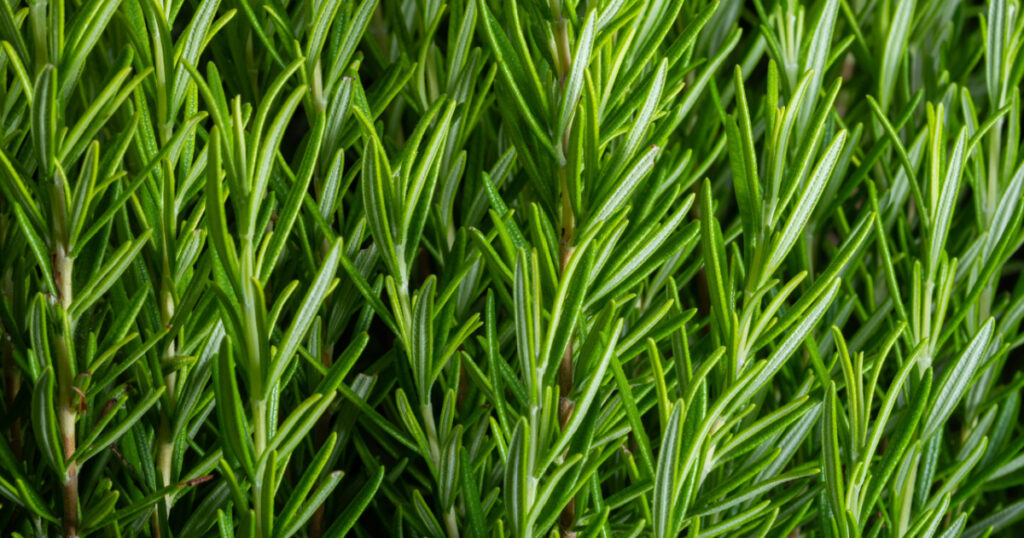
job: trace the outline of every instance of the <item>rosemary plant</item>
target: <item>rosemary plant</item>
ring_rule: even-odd
[[[1024,18],[1021,1],[879,0],[269,0],[0,0],[0,534],[15,536],[245,536],[256,538],[371,536],[940,537],[1019,536],[1024,530],[1023,330],[1024,154],[1021,149]]]

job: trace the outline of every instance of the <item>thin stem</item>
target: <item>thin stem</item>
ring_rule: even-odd
[[[254,419],[255,454],[257,458],[261,457],[266,448],[268,431],[267,423],[268,417],[266,400],[262,399],[254,399],[252,404]]]
[[[177,376],[177,372],[170,372],[164,376],[165,392],[168,398],[168,408],[162,415],[158,432],[157,463],[164,486],[170,485],[172,478],[172,467],[174,447],[174,442],[172,438],[169,417],[174,413],[175,399],[175,391]],[[165,326],[169,324],[175,310],[175,302],[168,276],[170,272],[168,267],[165,267],[165,275],[161,288],[161,318]],[[172,339],[167,345],[164,352],[164,359],[170,359],[176,355],[176,342]],[[172,500],[171,495],[166,495],[165,500],[166,509],[169,517]]]
[[[561,232],[559,260],[560,258],[560,276],[564,278],[565,270],[574,251],[573,242],[575,230],[575,218],[569,194],[566,168],[563,164],[559,169],[561,200]],[[560,428],[564,430],[569,421],[576,404],[569,396],[573,389],[573,344],[571,338],[559,365],[557,376],[560,394],[560,398],[558,411]],[[560,514],[559,525],[561,536],[566,537],[573,537],[577,535],[572,529],[575,519],[575,501],[571,498]],[[564,21],[561,28],[564,33]]]
[[[251,404],[253,409],[255,454],[256,461],[261,461],[267,445],[267,429],[268,412],[266,400],[261,399],[254,399]],[[263,489],[267,486],[257,479],[253,486],[253,503],[254,513],[253,524],[255,528],[255,537],[262,538],[267,535],[271,529],[263,529],[263,523],[264,519],[262,498],[264,494]]]
[[[66,200],[62,182],[54,175],[50,187],[50,194],[52,217],[52,239],[54,247],[52,258],[54,282],[58,293],[54,306],[61,324],[52,346],[57,360],[58,398],[57,413],[62,448],[67,466],[62,485],[64,537],[77,537],[79,524],[78,506],[79,502],[77,465],[72,458],[76,451],[76,417],[77,413],[76,392],[74,385],[75,367],[72,354],[73,350],[68,349],[68,344],[73,341],[73,335],[67,333],[73,326],[73,320],[68,319],[70,309],[73,302],[73,274],[74,262],[68,244]]]
[[[459,535],[457,519],[454,507],[453,505],[444,516],[444,520],[447,534],[449,538],[457,538]]]
[[[62,448],[67,465],[62,487],[64,537],[78,537],[79,516],[78,511],[78,468],[72,458],[76,450],[76,421],[77,407],[75,400],[76,394],[73,383],[74,373],[71,351],[66,345],[73,339],[62,331],[54,341],[54,349],[57,360],[58,386],[59,395],[58,418]],[[65,317],[72,302],[72,286],[73,260],[67,256],[67,251],[63,243],[59,243],[54,256],[54,275],[59,295],[60,314]],[[62,323],[62,328],[70,327],[70,323]]]
[[[440,442],[431,403],[427,402],[420,406],[420,412],[423,419],[424,428],[430,452],[429,456],[435,469],[440,467]],[[444,515],[444,522],[448,538],[457,538],[460,536],[454,506]]]

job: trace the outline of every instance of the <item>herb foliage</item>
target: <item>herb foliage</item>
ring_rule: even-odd
[[[670,536],[977,537],[1020,533],[1024,516],[1024,432],[1021,428],[1024,206],[1020,87],[1024,71],[1024,18],[1020,1],[820,0],[586,0],[0,0],[0,533],[5,535],[122,536]]]

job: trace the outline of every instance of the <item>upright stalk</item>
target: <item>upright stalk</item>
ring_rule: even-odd
[[[162,163],[162,193],[160,250],[162,251],[160,288],[158,294],[161,322],[166,328],[170,325],[176,310],[174,271],[176,256],[176,235],[178,220],[174,202],[175,196],[175,168],[170,158],[166,156]],[[172,419],[175,415],[176,399],[177,371],[171,371],[163,375],[166,398],[166,408],[161,414],[160,423],[157,432],[157,453],[156,464],[163,486],[170,486],[173,480],[174,441],[171,426]],[[159,84],[157,94],[157,108],[160,120],[159,133],[161,145],[166,146],[171,143],[173,135],[173,124],[168,115],[168,97],[166,93],[167,84]],[[162,359],[171,360],[177,355],[177,348],[175,340],[172,336],[164,349]],[[172,503],[172,495],[166,495],[164,501],[164,517],[169,519]],[[159,512],[155,512],[155,535],[160,538],[165,525],[161,525]]]
[[[63,516],[64,536],[69,538],[78,536],[79,519],[78,510],[78,469],[72,458],[76,450],[76,425],[77,405],[75,401],[76,392],[73,385],[75,373],[72,352],[67,346],[73,339],[73,335],[68,334],[72,323],[67,318],[73,299],[73,271],[74,261],[69,252],[63,184],[55,177],[51,184],[51,195],[53,227],[52,241],[53,245],[52,259],[54,280],[58,295],[55,300],[60,327],[53,346],[57,362],[58,396],[58,406],[57,413],[62,447],[67,466],[62,484]]]
[[[573,253],[573,239],[575,224],[575,218],[569,198],[565,167],[561,166],[559,170],[561,181],[561,197],[562,201],[561,208],[562,215],[561,220],[561,233],[559,254],[560,264],[560,276],[564,276],[564,272]],[[572,355],[573,347],[571,340],[564,353],[558,371],[558,381],[561,398],[559,413],[560,424],[564,428],[571,414],[573,406],[569,396],[573,388],[573,372]]]
[[[573,389],[573,345],[570,339],[559,365],[557,376],[560,397],[558,411],[560,428],[564,430],[568,423],[575,407],[575,403],[570,396]],[[564,276],[564,272],[573,252],[572,244],[574,231],[575,220],[568,194],[568,190],[565,179],[565,165],[558,170],[562,180],[561,192],[562,204],[562,234],[560,242],[560,276]],[[575,500],[571,498],[560,514],[559,525],[561,536],[568,538],[575,537],[577,533],[573,529],[575,518]]]
[[[573,245],[575,226],[575,217],[569,193],[565,158],[558,165],[559,185],[561,204],[561,235],[559,243],[559,273],[562,278],[574,250]],[[564,431],[575,407],[575,403],[570,396],[573,390],[573,345],[570,339],[559,365],[557,376],[560,396],[558,410],[559,425]],[[572,60],[566,20],[561,14],[561,6],[559,1],[552,1],[552,7],[556,17],[553,26],[556,48],[556,65],[559,75],[560,90],[564,90],[564,81],[572,66]],[[573,528],[575,520],[575,501],[571,498],[562,511],[559,520],[560,535],[567,538],[577,536]],[[563,133],[558,133],[564,158],[572,122]]]
[[[245,297],[243,301],[246,347],[249,360],[250,392],[250,408],[253,419],[253,442],[255,462],[263,461],[271,433],[271,420],[276,420],[276,416],[270,416],[268,402],[265,396],[268,382],[265,377],[268,373],[271,357],[265,356],[261,340],[264,336],[257,331],[261,325],[257,317],[257,309],[264,309],[266,304],[260,304],[264,296],[255,289],[256,269],[253,242],[253,232],[246,224],[242,230],[240,267]],[[268,516],[264,502],[256,501],[254,505],[254,518],[255,536],[260,538],[270,535],[272,529],[266,524]],[[253,484],[253,499],[263,499],[265,488],[274,486],[256,478]]]
[[[177,373],[172,371],[164,376],[168,406],[164,413],[162,413],[157,433],[157,467],[164,486],[169,486],[172,481],[172,471],[174,444],[169,417],[173,416],[175,403],[175,390],[177,379]],[[161,322],[167,327],[170,323],[175,311],[175,302],[170,283],[170,270],[166,260],[165,251],[164,275],[161,286],[160,297]],[[163,359],[172,359],[176,353],[176,343],[172,337],[165,348],[163,355]],[[168,494],[164,498],[166,517],[170,516],[172,496]],[[154,528],[159,538],[161,526],[158,521]]]

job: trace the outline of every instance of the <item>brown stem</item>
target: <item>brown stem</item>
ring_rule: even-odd
[[[77,408],[74,403],[74,391],[70,389],[70,380],[62,379],[60,401],[60,406],[58,417],[61,433],[61,439],[64,457],[68,464],[62,487],[64,536],[70,538],[78,536],[79,517],[78,512],[78,473],[77,464],[71,459],[76,450],[76,440],[75,421]],[[64,343],[61,339],[57,344],[58,356],[64,355],[62,362],[67,361],[67,351],[64,347]]]
[[[58,419],[64,458],[68,463],[62,486],[64,536],[69,538],[78,536],[79,517],[78,512],[78,473],[77,466],[72,458],[76,450],[76,427],[75,423],[77,408],[74,399],[76,394],[73,389],[71,378],[70,357],[63,338],[59,338],[55,343],[59,363],[58,367],[59,371],[58,377],[60,386]]]
[[[68,467],[67,478],[62,487],[63,511],[64,535],[67,538],[77,538],[78,534],[78,475],[75,462],[71,462]]]
[[[56,370],[58,382],[58,419],[61,444],[67,466],[62,485],[63,517],[63,531],[65,538],[77,537],[79,524],[78,504],[79,500],[77,465],[72,458],[76,450],[76,421],[77,409],[74,385],[75,368],[68,344],[73,341],[72,335],[65,333],[71,325],[68,312],[73,302],[73,274],[74,260],[70,255],[66,219],[66,201],[62,183],[55,176],[50,189],[53,249],[51,258],[53,278],[57,293],[55,308],[63,322],[52,346],[56,360]]]
[[[575,500],[573,497],[563,509],[559,519],[560,535],[564,538],[573,538],[577,536],[577,534],[573,529],[575,518]]]
[[[571,127],[567,125],[565,131],[558,134],[563,158],[558,170],[561,204],[561,237],[559,243],[559,256],[560,276],[564,279],[566,269],[574,251],[573,245],[575,226],[575,216],[570,197],[565,160],[566,149]],[[552,27],[555,43],[555,64],[558,75],[559,90],[561,90],[566,77],[571,70],[573,61],[566,19],[562,15],[562,4],[560,0],[554,0],[550,3],[554,20]],[[557,373],[560,396],[558,414],[560,428],[564,430],[570,419],[576,403],[570,398],[573,388],[573,347],[571,338],[561,359]],[[564,538],[576,537],[576,533],[572,530],[575,522],[576,512],[574,499],[570,499],[560,514],[559,523],[560,535]]]
[[[73,382],[74,376],[74,366],[72,362],[71,350],[67,349],[67,343],[73,340],[67,335],[62,333],[53,341],[57,364],[58,388],[59,392],[58,419],[64,458],[68,463],[62,486],[64,537],[78,537],[79,516],[78,511],[78,468],[72,457],[76,450],[76,416],[77,412],[76,395]],[[53,257],[55,283],[58,291],[61,315],[65,316],[72,303],[72,284],[73,260],[69,255],[64,241],[58,241]],[[57,222],[55,227],[59,238],[65,238],[62,222]]]

